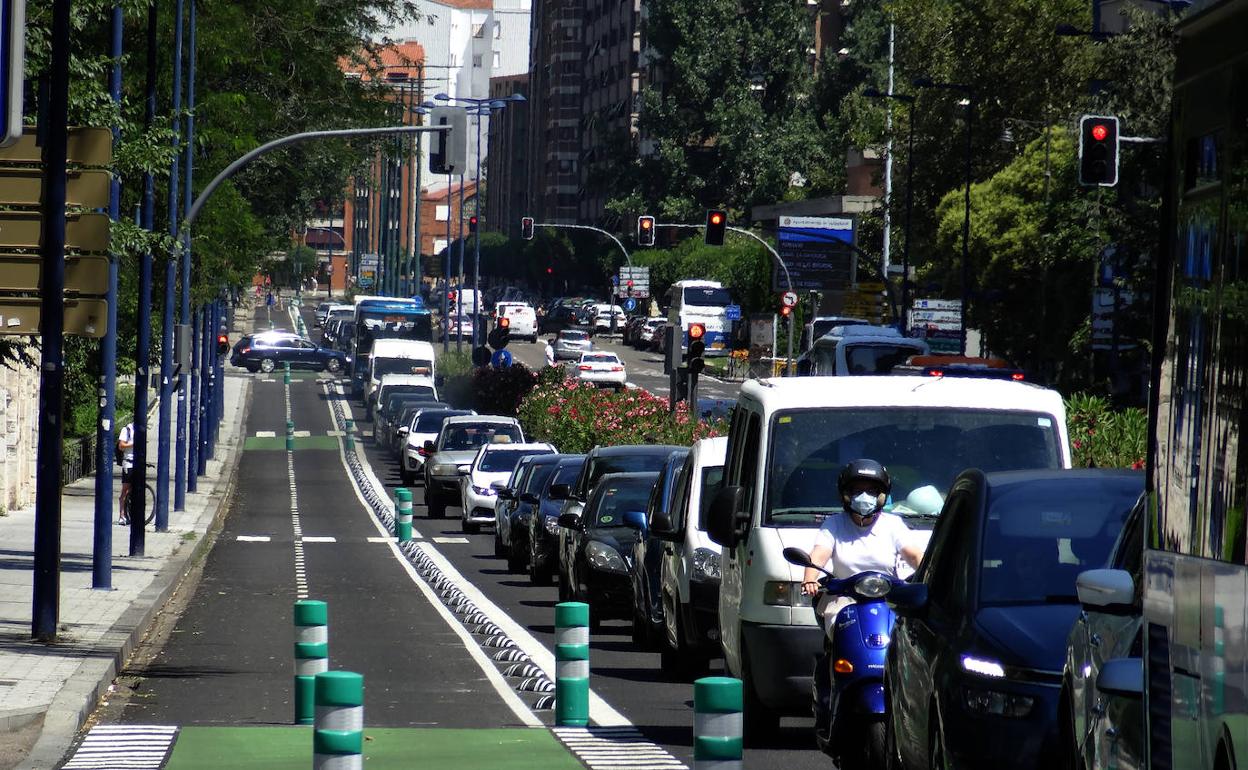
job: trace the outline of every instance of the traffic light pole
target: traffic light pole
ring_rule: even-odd
[[[614,242],[624,256],[629,267],[632,267],[631,256],[617,237],[611,233],[603,229],[591,226],[555,223],[538,223],[534,222],[534,227],[543,227],[559,229],[568,229],[592,231],[605,236]]]

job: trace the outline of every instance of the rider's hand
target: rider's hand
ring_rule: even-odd
[[[817,581],[807,581],[802,583],[801,592],[803,596],[812,596],[819,592],[820,589]]]

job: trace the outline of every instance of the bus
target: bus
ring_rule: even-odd
[[[361,296],[355,298],[355,308],[352,326],[351,359],[349,365],[353,391],[357,396],[362,395],[371,351],[374,340],[384,338],[405,339],[426,342],[433,342],[432,315],[420,300],[389,297]]]
[[[730,293],[719,282],[703,280],[681,280],[672,284],[667,294],[668,306],[668,320],[680,336],[682,353],[687,347],[689,326],[693,323],[702,323],[705,327],[705,356],[729,355],[730,351],[729,339],[730,323],[726,318],[726,308],[734,304]]]
[[[1248,768],[1248,550],[1245,512],[1248,507],[1248,293],[1248,51],[1248,0],[1197,0],[1179,24],[1157,300],[1147,476],[1148,510],[1142,577],[1144,692],[1149,766],[1169,770],[1231,770]]]

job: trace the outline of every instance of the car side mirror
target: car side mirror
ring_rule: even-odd
[[[885,600],[894,610],[897,614],[903,617],[919,617],[925,614],[928,604],[928,584],[907,582],[894,585],[887,595]]]
[[[1125,570],[1109,569],[1096,569],[1082,572],[1076,578],[1076,591],[1080,602],[1085,610],[1122,615],[1135,614],[1135,587],[1132,575]]]
[[[424,449],[427,453],[432,454],[436,452],[436,446],[432,440],[426,440],[423,445]]]
[[[400,426],[397,431],[400,436],[407,436],[410,432],[410,428],[407,426]]]
[[[656,510],[650,513],[647,528],[650,534],[659,539],[670,542],[674,542],[680,539],[681,533],[674,523],[670,512],[666,511]]]
[[[722,487],[715,496],[708,510],[708,536],[715,542],[725,548],[733,549],[742,538],[743,533],[739,531],[738,522],[745,499],[745,489],[739,486],[733,485]]]
[[[573,513],[564,513],[559,516],[557,521],[560,527],[571,529],[578,529],[580,522],[580,516]]]
[[[548,497],[552,500],[568,500],[571,496],[571,490],[570,485],[564,483],[552,484],[548,492]]]
[[[1096,689],[1102,695],[1135,699],[1141,699],[1144,689],[1144,675],[1142,658],[1120,658],[1107,661],[1102,665],[1096,680]]]
[[[645,511],[632,510],[624,512],[622,519],[622,523],[629,528],[636,529],[644,535],[647,531],[647,525]]]
[[[536,505],[540,503],[540,499],[535,493],[524,493],[519,496],[519,501],[532,505]]]

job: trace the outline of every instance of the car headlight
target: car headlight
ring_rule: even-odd
[[[887,595],[891,589],[891,582],[879,575],[868,575],[856,581],[854,585],[854,590],[860,597],[868,599],[878,599]]]
[[[627,571],[626,563],[620,553],[610,546],[597,541],[590,541],[586,547],[586,555],[589,562],[592,567],[599,570],[624,575]]]
[[[775,606],[799,606],[808,599],[801,594],[801,583],[790,581],[767,581],[764,585],[764,604]]]
[[[999,679],[1005,677],[1005,670],[999,661],[977,657],[967,654],[963,654],[960,659],[963,670],[975,674],[986,677]]]
[[[704,548],[696,548],[693,553],[691,578],[698,582],[713,582],[717,583],[721,580],[720,563],[720,554],[712,549]]]
[[[493,496],[498,493],[493,489],[488,487],[483,487],[473,484],[471,489],[477,494],[483,496]]]
[[[545,516],[543,522],[543,526],[548,533],[552,535],[558,535],[560,530],[557,518],[552,516]]]
[[[431,474],[437,476],[453,476],[458,475],[458,466],[452,464],[440,463],[432,466],[430,470]]]
[[[1034,705],[1034,698],[1018,694],[968,687],[963,687],[963,702],[968,711],[979,714],[1013,718],[1019,718],[1026,717],[1031,711]]]

